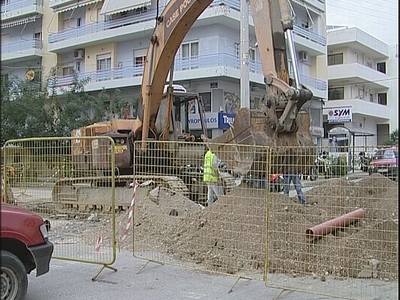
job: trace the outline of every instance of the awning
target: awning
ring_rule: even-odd
[[[5,22],[1,22],[1,29],[8,28],[15,26],[22,25],[30,22],[34,22],[38,16],[39,15],[34,15],[36,16],[31,16],[23,18],[11,20]]]
[[[100,2],[103,0],[77,0],[67,5],[61,5],[58,7],[53,8],[53,11],[57,13],[61,13],[67,11],[80,7],[96,3],[96,2]]]
[[[119,13],[135,9],[142,7],[149,7],[151,4],[151,0],[105,0],[102,8],[100,12],[100,14],[106,15],[110,15]]]
[[[304,7],[307,11],[307,9],[313,12],[318,15],[322,15],[322,12],[316,9],[315,9],[309,5],[302,1],[298,0],[290,0],[293,2],[299,5]]]
[[[331,133],[338,133],[339,130],[344,129],[346,130],[354,136],[374,136],[375,134],[371,131],[367,129],[358,127],[356,127],[349,125],[339,125],[328,131]]]

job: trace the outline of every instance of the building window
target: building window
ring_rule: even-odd
[[[197,42],[190,42],[192,43],[188,43],[182,44],[181,49],[181,53],[183,70],[191,69],[195,69],[198,68],[199,43]]]
[[[211,112],[211,92],[207,92],[203,93],[199,93],[200,98],[201,97],[204,107],[205,112]]]
[[[134,72],[133,76],[142,76],[144,66],[146,59],[147,49],[138,49],[133,51],[133,62]]]
[[[111,61],[111,53],[106,53],[108,54],[97,55],[97,81],[110,80],[111,78],[110,79]]]
[[[387,105],[387,93],[378,93],[378,104],[385,105]]]
[[[134,66],[136,67],[140,66],[144,66],[145,62],[146,56],[141,56],[139,57],[135,57],[134,60]]]
[[[377,71],[378,71],[382,73],[386,74],[386,63],[384,62],[380,62],[382,63],[377,63]]]
[[[42,32],[38,32],[34,33],[34,39],[36,40],[40,40],[38,41],[42,40]]]
[[[74,19],[67,19],[69,20],[64,20],[63,23],[63,29],[66,30],[71,29],[76,27],[76,20]]]
[[[72,66],[65,66],[67,67],[63,67],[62,70],[62,76],[70,76],[74,74],[74,67]]]
[[[340,54],[334,54],[328,55],[328,66],[331,65],[336,65],[343,64],[343,53],[338,53]]]
[[[328,91],[328,100],[339,100],[344,99],[344,87],[337,87],[335,88],[329,88]]]

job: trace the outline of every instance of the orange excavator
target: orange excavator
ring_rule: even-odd
[[[253,110],[246,108],[240,108],[230,129],[220,136],[211,140],[204,136],[203,140],[228,166],[232,171],[240,175],[245,175],[250,172],[257,176],[261,171],[264,175],[267,168],[266,147],[251,147],[262,146],[279,147],[272,156],[272,164],[277,169],[270,171],[276,173],[295,171],[300,172],[306,170],[298,170],[299,166],[312,165],[313,156],[306,153],[298,153],[298,146],[314,146],[309,130],[310,118],[308,113],[300,112],[301,107],[313,96],[312,92],[301,83],[298,74],[297,61],[293,38],[293,18],[287,0],[250,0],[251,9],[264,77],[266,92],[261,109]],[[140,117],[141,125],[136,130],[141,132],[142,151],[146,150],[148,137],[148,133],[156,130],[156,121],[160,105],[164,83],[170,70],[177,51],[183,39],[191,27],[204,10],[211,4],[212,0],[171,0],[157,19],[156,24],[147,53],[142,83],[142,113]],[[288,60],[288,55],[292,64],[293,78],[289,77]],[[290,170],[291,166],[297,170]]]
[[[196,166],[202,163],[204,151],[208,145],[235,175],[250,175],[254,178],[270,174],[294,171],[305,173],[299,166],[312,166],[314,156],[299,152],[298,146],[313,146],[313,141],[309,130],[310,118],[307,112],[300,112],[301,107],[313,97],[312,92],[301,83],[297,71],[297,61],[293,38],[293,20],[287,0],[250,0],[251,9],[262,66],[266,91],[261,108],[254,110],[247,108],[240,108],[230,129],[217,138],[209,139],[206,135],[202,105],[198,102],[202,129],[201,139],[191,134],[188,124],[188,98],[178,96],[173,86],[173,63],[178,49],[190,28],[206,8],[211,4],[213,0],[170,0],[162,12],[156,19],[156,23],[147,52],[141,88],[142,100],[139,104],[137,118],[128,135],[127,140],[134,158],[128,168],[135,168],[135,177],[154,180],[195,200],[205,190],[201,183],[202,173],[192,168],[187,170],[186,166]],[[99,205],[104,193],[96,187],[97,195],[87,195],[70,181],[65,180],[56,184],[53,193],[57,202],[69,201],[86,204],[87,199],[95,199]],[[129,207],[130,192],[119,197],[117,192],[117,206],[121,198]],[[177,145],[161,142],[170,140],[186,141]],[[289,76],[288,55],[292,64],[293,78]],[[227,175],[224,182],[233,182],[233,178]],[[161,143],[147,143],[151,140],[157,140]],[[126,180],[131,180],[133,175],[127,175]],[[168,73],[170,85],[166,87]],[[134,147],[139,140],[141,147]],[[226,192],[232,187],[228,183]]]

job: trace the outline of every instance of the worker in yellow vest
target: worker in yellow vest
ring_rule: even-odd
[[[208,192],[207,193],[207,203],[209,207],[214,201],[214,194],[217,198],[223,194],[222,186],[218,186],[218,178],[219,174],[218,167],[220,161],[216,155],[209,149],[206,153],[204,157],[204,167],[203,180],[207,185]]]

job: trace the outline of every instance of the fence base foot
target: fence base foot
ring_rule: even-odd
[[[117,270],[117,269],[109,265],[103,265],[100,269],[92,279],[92,281],[96,281],[98,276],[99,276],[102,271],[106,268],[108,268],[116,272]]]

